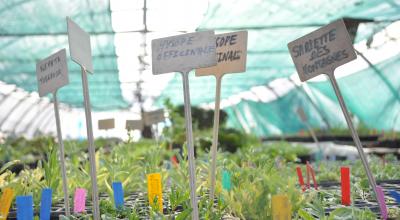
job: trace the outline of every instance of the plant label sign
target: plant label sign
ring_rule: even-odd
[[[14,195],[14,191],[10,188],[4,188],[3,193],[0,199],[0,220],[6,220],[9,212],[9,210],[11,206]]]
[[[98,123],[98,128],[102,130],[104,130],[113,129],[115,126],[115,120],[113,119],[102,119],[104,120],[99,120]]]
[[[148,197],[150,205],[153,205],[155,201],[158,204],[160,212],[162,212],[163,208],[162,192],[161,175],[160,173],[153,173],[147,175],[148,193]]]
[[[173,72],[188,72],[193,69],[198,68],[213,66],[217,64],[215,50],[216,52],[215,38],[214,31],[203,31],[193,33],[185,34],[169,37],[152,40],[152,68],[153,74],[159,74]]]
[[[126,120],[126,130],[142,130],[143,128],[143,124],[142,120]]]
[[[91,73],[93,73],[93,67],[91,50],[90,35],[87,33],[82,29],[73,21],[68,17],[67,16],[67,21],[68,37],[70,53],[72,60],[79,64],[80,65],[85,69]]]
[[[237,73],[246,71],[247,45],[247,41],[248,31],[241,31],[235,32],[227,33],[216,35],[216,43],[217,65],[205,68],[196,69],[196,76],[203,76],[220,74],[229,73]]]
[[[277,220],[291,220],[292,218],[291,205],[289,200],[287,196],[285,195],[273,195],[272,198],[272,219]]]
[[[353,60],[357,57],[355,52],[345,25],[342,19],[340,19],[300,38],[289,43],[288,46],[290,53],[301,81],[303,82],[316,76],[322,74],[332,74],[335,68]]]
[[[49,93],[55,92],[58,89],[68,84],[69,83],[67,62],[66,55],[66,51],[67,50],[63,49],[40,61],[36,65],[36,70],[38,85],[39,96],[41,97]]]
[[[143,118],[145,125],[150,125],[159,123],[164,121],[165,119],[164,114],[164,110],[162,109],[157,110],[144,113]]]

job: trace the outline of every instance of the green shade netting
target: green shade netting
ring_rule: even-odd
[[[278,0],[262,1],[256,0],[242,1],[238,0],[230,1],[217,0],[211,2],[199,30],[212,29],[218,33],[242,30],[248,30],[248,60],[246,73],[226,75],[223,79],[222,86],[222,99],[230,97],[240,92],[248,91],[251,87],[265,85],[276,79],[288,77],[296,72],[287,48],[287,43],[339,18],[346,17],[365,19],[372,19],[377,22],[363,23],[359,26],[355,42],[360,42],[369,38],[392,22],[400,18],[400,2],[386,0],[340,0],[334,1],[324,0],[318,1],[302,0],[290,1]],[[238,127],[249,130],[261,136],[284,133],[292,133],[305,128],[294,113],[300,102],[306,108],[311,105],[303,93],[298,90],[292,90],[285,96],[271,102],[266,103],[250,101],[243,101],[237,105],[226,109],[231,117],[229,122],[230,126]],[[350,109],[360,120],[372,128],[392,129],[393,120],[398,103],[392,93],[388,94],[386,101],[379,97],[371,94],[360,101],[353,96],[358,97],[363,92],[358,90],[359,80],[369,76],[376,77],[372,68],[350,77],[339,80]],[[321,119],[320,112],[326,115],[331,126],[339,126],[344,127],[345,123],[339,107],[334,98],[330,85],[326,83],[310,84],[311,90],[319,101],[320,111],[314,111],[311,106],[306,113],[311,116],[311,124],[315,127],[326,127],[325,122]],[[211,77],[195,77],[193,72],[190,76],[190,84],[192,104],[213,103],[215,96],[215,79]],[[173,103],[183,104],[182,83],[181,76],[177,73],[159,98],[157,103],[161,104],[163,99],[170,98]],[[392,76],[386,80],[395,83],[399,77],[392,74],[397,68],[388,70],[389,66],[397,65],[397,58],[380,64],[384,77]],[[377,80],[374,84],[367,80],[362,85],[366,87],[376,84],[374,88],[387,89],[383,80]],[[365,103],[381,103],[378,108]],[[400,129],[397,122],[395,128]]]
[[[37,91],[36,72],[36,62],[65,47],[69,57],[66,21],[66,16],[70,17],[86,31],[91,35],[91,42],[94,70],[94,74],[88,76],[92,108],[96,110],[108,110],[128,107],[121,94],[114,43],[114,35],[111,25],[111,19],[108,1],[99,1],[91,0],[83,1],[79,0],[65,1],[34,0],[30,1],[11,0],[0,2],[0,14],[4,19],[0,19],[0,80],[9,83],[14,84],[28,91]],[[61,89],[58,94],[60,101],[75,107],[82,107],[83,99],[80,67],[70,60],[68,64],[70,84]]]
[[[294,133],[300,130],[306,130],[305,126],[300,120],[296,113],[297,108],[300,106],[304,109],[309,120],[310,126],[318,128],[327,126],[322,117],[326,118],[331,127],[344,127],[346,123],[339,106],[332,87],[328,81],[318,82],[308,83],[311,93],[311,97],[321,111],[319,111],[312,106],[304,93],[295,88],[291,90],[288,94],[278,99],[271,102],[265,103],[249,101],[243,101],[236,105],[225,109],[230,117],[227,125],[243,129],[260,136],[277,135],[290,133]],[[394,74],[400,67],[399,60],[400,56],[396,56],[375,66],[382,74],[381,76],[374,70],[370,68],[349,76],[338,79],[338,83],[340,87],[349,111],[356,116],[355,121],[362,122],[368,127],[377,129],[389,130],[393,129],[400,130],[400,120],[396,119],[400,116],[400,101],[399,97],[400,83],[400,78]],[[382,79],[389,81],[390,85],[385,86],[386,82]]]

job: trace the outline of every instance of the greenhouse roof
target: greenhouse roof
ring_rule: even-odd
[[[245,129],[244,121],[249,120],[248,115],[252,112],[259,114],[273,114],[270,119],[257,128],[260,135],[293,131],[302,126],[300,122],[287,129],[271,118],[279,118],[277,113],[261,112],[261,109],[272,109],[272,105],[283,106],[279,101],[290,100],[303,94],[300,90],[292,90],[295,70],[287,49],[287,43],[340,17],[362,19],[355,38],[356,48],[365,52],[372,49],[374,36],[400,18],[400,0],[338,0],[334,1],[322,0],[317,1],[303,0],[290,1],[274,0],[223,1],[219,0],[174,0],[170,1],[156,0],[132,1],[117,0],[105,1],[85,0],[87,1],[9,0],[0,2],[0,13],[2,17],[0,24],[0,80],[8,84],[14,84],[28,92],[37,91],[35,68],[36,62],[63,48],[68,48],[65,17],[69,16],[91,35],[94,74],[89,76],[89,86],[93,110],[102,111],[129,109],[138,112],[136,92],[139,86],[146,106],[150,108],[155,105],[160,105],[165,98],[169,98],[175,103],[182,103],[183,99],[181,78],[179,74],[166,74],[154,77],[151,73],[151,54],[150,41],[155,38],[197,30],[213,29],[218,33],[240,30],[249,30],[247,69],[246,73],[226,75],[223,80],[222,99],[226,102],[225,108],[231,116],[236,116],[229,122],[232,126],[242,118],[241,126]],[[354,76],[344,77],[339,81],[349,84],[359,75],[367,72],[373,74],[380,73],[380,88],[397,89],[394,78],[385,78],[398,62],[397,53],[385,60],[375,60],[371,57],[372,64],[378,64],[378,71],[372,66],[353,72]],[[82,108],[83,104],[82,89],[79,66],[71,61],[68,65],[70,76],[70,84],[59,91],[59,98],[66,106]],[[211,77],[197,78],[191,73],[190,80],[192,104],[208,106],[214,101],[215,80]],[[306,87],[310,97],[315,97],[314,103],[321,104],[320,111],[326,110],[334,104],[323,105],[317,101],[332,99],[332,95],[323,82],[313,82]],[[389,129],[389,124],[375,126],[376,113],[367,113],[355,103],[350,105],[350,109],[359,119],[364,120],[374,117],[369,126]],[[387,111],[391,111],[385,120],[396,118],[398,98],[390,91],[387,98],[394,103]],[[282,94],[274,89],[274,84],[280,80],[289,80],[286,89]],[[270,94],[265,93],[260,96],[276,96],[275,99],[251,98],[255,90],[263,91],[264,86]],[[353,95],[346,88],[344,92],[347,99]],[[324,125],[317,118],[313,124],[320,127]],[[231,100],[240,100],[235,110]],[[302,105],[308,105],[310,98],[302,100]],[[400,125],[397,121],[393,127],[400,129]],[[393,82],[389,87],[385,81],[389,80]],[[373,102],[375,97],[368,97],[368,101]],[[397,42],[397,38],[386,37]],[[307,114],[314,114],[311,109]]]

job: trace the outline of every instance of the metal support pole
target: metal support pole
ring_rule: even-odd
[[[98,198],[97,179],[96,168],[95,149],[93,137],[92,122],[90,106],[90,100],[88,84],[87,79],[87,75],[86,71],[82,66],[81,68],[82,76],[82,80],[84,100],[85,113],[86,119],[87,135],[89,147],[90,172],[91,178],[92,189],[93,215],[94,220],[100,220],[100,214]]]
[[[196,171],[195,167],[194,148],[193,140],[192,121],[191,109],[190,96],[189,81],[188,77],[189,71],[185,71],[187,72],[182,72],[183,81],[184,103],[185,115],[186,129],[186,133],[188,153],[189,168],[190,184],[190,197],[192,209],[192,220],[199,220],[196,192]]]
[[[58,103],[57,96],[57,92],[56,90],[53,94],[53,99],[55,115],[57,130],[57,134],[59,145],[59,153],[61,169],[63,186],[64,197],[65,213],[67,217],[70,216],[69,199],[68,188],[66,171],[65,162],[65,158],[64,145],[61,130],[61,125],[60,121]]]

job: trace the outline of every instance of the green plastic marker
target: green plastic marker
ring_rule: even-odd
[[[230,191],[232,187],[231,182],[231,175],[229,171],[225,170],[223,170],[222,177],[222,185],[224,190]]]

